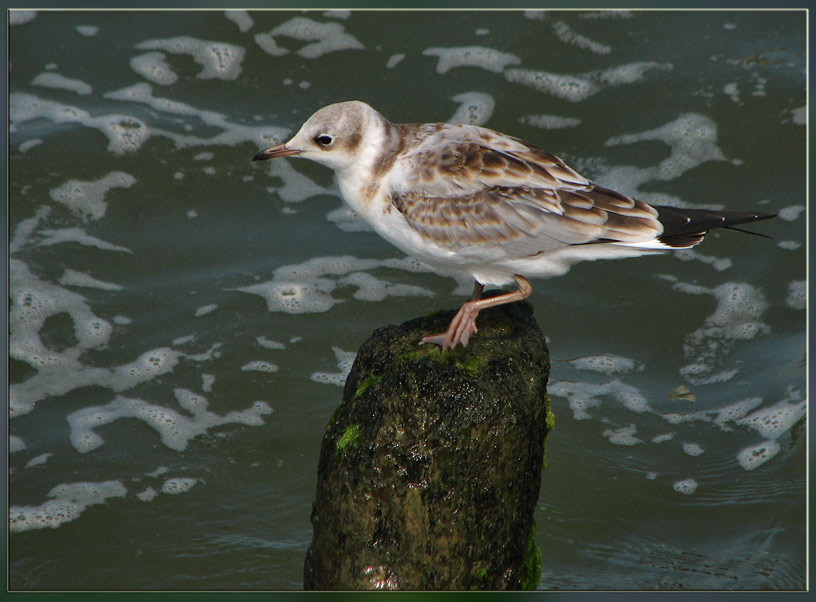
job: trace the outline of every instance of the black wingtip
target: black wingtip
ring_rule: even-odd
[[[756,216],[754,221],[757,221],[769,219],[773,218],[778,217],[778,213],[764,212],[755,212],[755,216]]]
[[[689,209],[664,206],[654,206],[658,213],[658,220],[664,225],[664,235],[669,236],[680,234],[694,234],[717,228],[732,228],[739,225],[770,219],[776,217],[777,213],[756,211],[718,211],[698,209]]]

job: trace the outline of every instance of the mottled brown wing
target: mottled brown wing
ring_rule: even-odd
[[[489,147],[477,142],[467,142],[436,149],[436,156],[417,156],[412,171],[417,177],[406,190],[392,192],[391,203],[419,233],[430,242],[456,251],[471,247],[492,248],[491,255],[509,258],[525,257],[567,245],[597,242],[638,242],[654,239],[661,231],[656,211],[646,204],[591,183],[565,165],[561,159],[515,139],[506,139],[507,149]]]

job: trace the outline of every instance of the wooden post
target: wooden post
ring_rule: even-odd
[[[535,527],[533,516],[539,493],[546,435],[553,425],[546,389],[550,362],[543,335],[532,317],[530,304],[516,303],[484,311],[478,318],[479,331],[466,347],[442,352],[438,346],[417,344],[422,335],[446,330],[452,311],[377,330],[361,347],[344,389],[343,400],[327,427],[320,454],[316,500],[312,515],[314,534],[305,562],[305,589],[401,589],[418,590],[535,588],[540,577],[541,553],[534,541]]]

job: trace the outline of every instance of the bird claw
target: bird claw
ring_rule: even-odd
[[[441,334],[425,336],[420,340],[420,344],[433,344],[442,347],[445,339],[446,333],[441,333]]]
[[[475,321],[478,311],[469,310],[466,303],[457,313],[452,320],[447,331],[441,334],[426,336],[421,339],[420,344],[424,344],[428,343],[440,346],[443,350],[452,349],[461,343],[463,347],[467,347],[470,336],[474,334],[478,331]]]

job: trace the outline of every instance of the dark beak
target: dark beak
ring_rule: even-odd
[[[265,160],[285,156],[293,156],[301,153],[302,151],[298,149],[288,148],[285,143],[262,150],[255,155],[252,160],[255,161]]]

